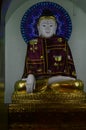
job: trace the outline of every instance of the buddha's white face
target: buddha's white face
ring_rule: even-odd
[[[38,29],[39,35],[40,36],[47,38],[51,37],[52,36],[56,33],[57,26],[56,22],[52,19],[44,19],[40,21],[38,25]]]

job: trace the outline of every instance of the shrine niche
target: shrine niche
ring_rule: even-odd
[[[64,8],[57,4],[52,2],[39,2],[27,10],[22,18],[21,23],[21,33],[27,45],[27,49],[25,61],[25,66],[23,75],[21,79],[15,83],[14,92],[12,96],[12,102],[15,103],[30,103],[36,101],[43,102],[43,100],[47,102],[52,102],[55,98],[55,102],[60,102],[64,103],[63,98],[67,103],[74,102],[83,102],[84,100],[85,94],[83,91],[84,84],[81,80],[77,79],[77,76],[71,51],[71,50],[68,44],[68,41],[71,35],[72,29],[72,22],[70,17],[66,10]],[[70,97],[70,100],[68,100],[68,97]],[[59,96],[59,100],[57,100],[58,98]]]
[[[39,130],[37,129],[43,130],[72,129],[76,130],[77,129],[84,129],[85,124],[86,112],[85,110],[86,106],[86,95],[84,91],[84,84],[82,80],[77,78],[77,74],[76,69],[71,51],[69,44],[69,40],[71,36],[72,30],[72,22],[70,17],[67,11],[61,6],[56,3],[52,2],[39,2],[28,9],[24,14],[21,20],[20,27],[21,34],[27,46],[27,50],[26,53],[24,70],[20,80],[16,81],[14,87],[14,91],[12,95],[12,104],[9,105],[9,130],[20,129],[30,129]]]

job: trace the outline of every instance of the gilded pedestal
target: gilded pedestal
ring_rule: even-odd
[[[9,107],[9,130],[20,130],[18,129],[25,130],[70,130],[86,130],[86,104],[68,104],[62,105],[64,104],[49,103],[45,103],[43,104],[38,104],[30,106],[30,104],[10,104]]]
[[[86,128],[86,95],[83,91],[79,90],[70,90],[64,91],[66,90],[64,89],[62,89],[57,92],[53,92],[37,93],[33,93],[29,94],[25,93],[17,93],[13,94],[12,99],[12,101],[13,103],[9,105],[9,130],[20,130],[18,129],[25,130],[70,130],[85,130]]]

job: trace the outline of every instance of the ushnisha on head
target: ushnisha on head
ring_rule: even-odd
[[[50,10],[44,10],[41,16],[39,17],[37,25],[38,30],[39,34],[39,36],[46,38],[49,38],[56,34],[57,26],[57,22],[55,17]]]

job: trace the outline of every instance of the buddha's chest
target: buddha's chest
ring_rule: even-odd
[[[60,39],[56,38],[58,39],[50,39],[52,40],[45,39],[37,40],[34,44],[30,44],[28,48],[28,53],[27,51],[28,55],[28,58],[31,60],[49,60],[47,59],[54,61],[58,61],[59,62],[64,60],[66,53],[66,43],[59,38]]]

